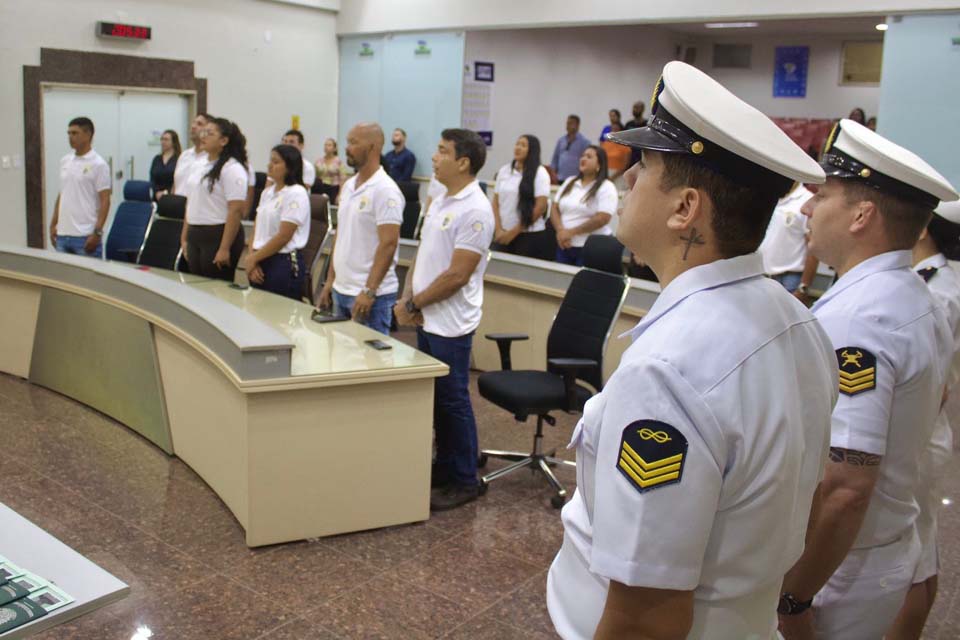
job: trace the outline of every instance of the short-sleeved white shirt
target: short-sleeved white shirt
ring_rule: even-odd
[[[60,163],[60,203],[57,234],[61,236],[88,236],[94,232],[98,216],[100,192],[111,189],[111,179],[109,165],[92,149],[82,157],[73,152],[63,157]]]
[[[512,163],[507,163],[497,172],[495,183],[495,192],[498,198],[499,213],[502,228],[508,230],[520,224],[519,199],[519,188],[523,173],[512,168]],[[550,197],[550,179],[547,171],[542,165],[537,168],[534,183],[534,197]],[[546,214],[524,230],[526,232],[544,231]]]
[[[186,222],[192,225],[224,225],[228,216],[228,202],[246,201],[249,177],[247,168],[231,157],[222,167],[219,179],[209,189],[209,180],[205,178],[216,162],[208,159],[193,164],[185,184],[185,194],[187,199]]]
[[[205,151],[198,151],[195,146],[183,152],[179,157],[175,168],[174,179],[174,193],[177,195],[187,196],[187,181],[192,171],[193,166],[198,163],[202,164],[206,162],[207,154]]]
[[[308,242],[311,217],[310,201],[306,189],[300,185],[289,185],[277,191],[273,183],[262,192],[257,211],[253,244],[254,251],[260,249],[279,232],[281,222],[289,222],[296,225],[297,229],[290,241],[278,253],[289,253],[294,250],[303,248]]]
[[[618,204],[618,195],[615,185],[609,180],[605,180],[600,186],[594,196],[587,200],[583,200],[594,184],[591,182],[585,187],[580,179],[574,176],[567,179],[558,190],[555,202],[559,205],[561,220],[564,228],[571,229],[581,225],[598,213],[606,213],[612,216],[616,215]],[[575,247],[583,247],[589,235],[612,235],[612,230],[608,224],[588,234],[579,234],[572,237],[571,244]],[[561,197],[564,191],[571,182],[570,191]]]
[[[862,549],[891,543],[912,529],[918,510],[915,493],[920,454],[930,441],[953,349],[952,336],[944,311],[935,301],[922,280],[911,269],[911,251],[892,251],[866,259],[841,277],[816,303],[812,310],[834,344],[841,373],[839,399],[832,415],[831,446],[883,456],[873,494],[853,548]]]
[[[801,213],[801,207],[813,194],[801,184],[779,201],[773,213],[763,241],[758,250],[763,257],[765,272],[769,275],[778,275],[783,273],[803,271],[806,257],[806,243],[807,217]]]
[[[631,333],[634,340],[602,391],[588,401],[570,444],[577,449],[577,490],[562,512],[566,540],[549,573],[547,601],[553,622],[563,639],[592,638],[603,611],[610,579],[631,586],[694,591],[693,627],[688,637],[734,640],[775,637],[777,603],[784,574],[802,554],[812,498],[827,459],[831,410],[837,397],[836,359],[829,339],[808,310],[762,272],[760,256],[752,254],[689,269],[667,285],[647,315]]]
[[[303,182],[308,191],[313,185],[316,179],[316,170],[312,163],[310,162],[304,157],[303,160]]]
[[[374,175],[357,188],[357,175],[352,177],[342,186],[339,196],[337,236],[334,252],[335,290],[342,295],[356,296],[365,288],[379,241],[377,227],[381,225],[402,225],[405,199],[399,188],[381,166]],[[376,295],[396,293],[399,287],[396,271],[398,249],[378,289]]]
[[[452,196],[446,196],[446,191],[433,201],[424,218],[412,282],[414,296],[427,289],[438,277],[450,267],[455,249],[463,249],[479,253],[481,257],[468,282],[451,296],[441,301],[423,308],[424,331],[446,337],[459,337],[475,331],[481,321],[483,297],[483,277],[494,229],[492,205],[475,180]]]

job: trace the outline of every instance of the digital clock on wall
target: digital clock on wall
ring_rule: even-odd
[[[116,38],[128,40],[141,41],[150,40],[152,31],[151,27],[101,21],[97,23],[97,35],[106,38]]]

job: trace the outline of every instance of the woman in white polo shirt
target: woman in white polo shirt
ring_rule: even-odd
[[[608,178],[607,155],[603,149],[592,144],[583,151],[579,163],[579,175],[568,178],[559,189],[552,208],[551,219],[557,239],[556,261],[565,264],[582,266],[582,249],[589,235],[611,235],[610,220],[617,209],[618,197],[616,187]]]
[[[549,260],[554,258],[553,245],[545,224],[550,190],[550,176],[540,161],[540,142],[535,136],[527,134],[519,137],[514,149],[514,158],[512,162],[503,166],[496,175],[495,190],[492,205],[495,219],[494,250]]]
[[[186,220],[181,237],[181,242],[191,273],[231,281],[244,246],[244,235],[241,225],[246,203],[248,183],[246,140],[237,125],[223,118],[214,118],[208,122],[201,141],[202,151],[206,152],[206,159],[191,166],[185,185],[187,200]]]
[[[272,181],[261,194],[256,218],[252,248],[245,261],[246,270],[251,285],[297,300],[301,299],[305,267],[300,250],[307,244],[310,226],[310,201],[302,179],[303,161],[300,151],[292,145],[278,145],[271,150],[267,174]]]

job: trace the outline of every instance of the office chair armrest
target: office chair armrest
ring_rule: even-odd
[[[517,333],[494,333],[490,334],[486,334],[485,338],[496,341],[500,355],[501,365],[501,370],[512,370],[511,353],[510,355],[512,341],[524,341],[529,339],[529,335]]]
[[[567,405],[565,411],[572,411],[576,403],[576,383],[578,371],[582,369],[600,366],[596,360],[579,358],[552,358],[548,359],[548,367],[553,369],[563,377]]]

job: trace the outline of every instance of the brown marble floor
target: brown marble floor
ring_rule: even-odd
[[[563,537],[557,511],[549,506],[550,491],[542,479],[524,471],[496,482],[485,497],[458,510],[436,515],[425,523],[250,550],[244,545],[242,528],[208,487],[187,467],[112,420],[69,399],[9,376],[0,375],[0,430],[5,444],[0,459],[7,481],[0,486],[0,500],[132,586],[132,594],[124,600],[35,637],[42,640],[129,640],[139,626],[150,627],[156,640],[283,640],[363,638],[555,639],[544,603],[546,571]],[[941,532],[943,569],[940,592],[925,638],[944,639],[960,638],[960,546],[953,542],[960,531],[960,506],[944,507]],[[523,425],[474,395],[482,447],[528,450],[534,424]],[[559,415],[557,428],[547,427],[547,445],[563,450],[576,418]],[[960,468],[955,464],[948,481],[948,495],[960,497]],[[573,492],[574,473],[563,468],[558,474]]]

